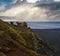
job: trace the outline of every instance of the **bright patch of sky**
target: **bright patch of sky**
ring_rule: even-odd
[[[36,3],[37,0],[27,0],[28,3]]]
[[[60,0],[55,0],[56,2],[60,2]]]

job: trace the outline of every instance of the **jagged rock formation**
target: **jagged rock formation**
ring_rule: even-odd
[[[0,20],[0,56],[48,56],[49,54],[48,54],[48,51],[46,49],[50,50],[51,52],[55,53],[56,51],[55,48],[51,47],[49,44],[50,44],[44,41],[36,33],[32,32],[32,30],[30,28],[27,27],[27,24],[24,22],[24,23],[19,23],[17,22],[17,25],[13,25],[12,21],[11,24],[8,23],[1,20]],[[39,51],[40,50],[40,51]],[[40,52],[40,53],[39,53]]]

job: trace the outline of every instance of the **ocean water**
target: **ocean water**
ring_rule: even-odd
[[[27,23],[30,28],[35,29],[53,29],[60,28],[60,22],[29,22]]]
[[[56,56],[60,56],[60,29],[34,29],[33,31],[37,33],[42,39],[50,43],[50,45],[54,46],[55,48],[56,46],[57,52],[55,55]]]

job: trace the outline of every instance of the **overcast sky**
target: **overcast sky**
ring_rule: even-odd
[[[22,2],[23,0],[0,0],[0,18],[1,18],[1,16],[3,16],[2,18],[4,19],[4,16],[6,16],[7,20],[11,18],[13,20],[21,21],[22,19],[23,21],[59,21],[60,20],[60,3],[59,3],[60,0],[54,0],[55,2],[58,2],[58,5],[54,7],[54,5],[53,6],[51,5],[51,6],[47,6],[47,8],[44,7],[43,8],[39,6],[36,6],[36,2],[37,2],[37,0],[27,0],[26,1],[24,0],[24,2]],[[43,0],[43,2],[45,2],[45,0]],[[52,0],[48,0],[48,1],[52,1]],[[32,3],[31,5],[30,3]],[[41,1],[42,1],[42,0]],[[53,8],[53,9],[52,9]]]

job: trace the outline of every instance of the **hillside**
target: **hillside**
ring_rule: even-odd
[[[52,52],[50,53],[55,53],[56,51],[57,50],[53,47],[49,45],[49,43],[41,39],[41,37],[40,37],[35,33],[28,27],[27,28],[27,24],[25,22],[21,23],[16,22],[17,24],[18,25],[13,25],[13,22],[10,23],[10,24],[1,20],[0,21],[0,56],[49,56],[49,53]],[[50,51],[51,52],[47,52],[49,51]]]

